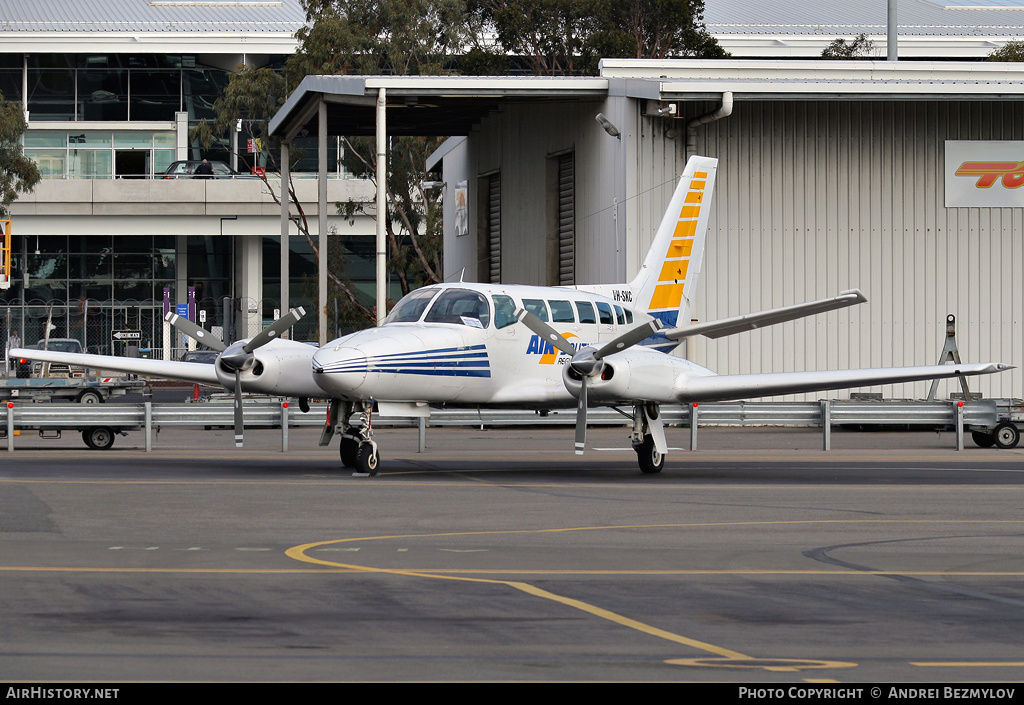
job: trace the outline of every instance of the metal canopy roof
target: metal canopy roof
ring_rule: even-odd
[[[270,132],[289,141],[304,130],[315,135],[317,106],[321,98],[327,103],[328,135],[368,136],[375,134],[375,103],[380,88],[386,89],[388,135],[466,136],[485,115],[510,103],[537,103],[572,100],[599,101],[614,95],[666,101],[697,100],[720,97],[724,91],[732,91],[736,100],[930,100],[955,98],[981,100],[1024,100],[1024,64],[989,62],[784,61],[748,60],[644,60],[602,59],[600,77],[328,76],[307,76],[270,122]]]
[[[375,134],[375,104],[380,88],[386,90],[388,134],[438,136],[465,135],[487,114],[510,102],[532,102],[573,99],[600,100],[608,95],[608,80],[603,78],[415,76],[307,76],[270,122],[270,132],[289,140],[305,129],[315,134],[317,104],[322,96],[327,105],[328,135],[366,136]]]

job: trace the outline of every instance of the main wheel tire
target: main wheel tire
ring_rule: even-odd
[[[344,467],[349,468],[354,468],[358,466],[357,454],[359,447],[358,441],[348,438],[342,438],[340,444],[340,458]]]
[[[81,392],[77,398],[78,403],[87,404],[97,404],[105,402],[102,396],[99,392],[92,390],[88,390]]]
[[[1011,449],[1017,446],[1020,438],[1020,433],[1016,425],[1010,422],[1004,422],[996,426],[993,434],[995,445],[1002,449]]]
[[[638,457],[638,462],[641,472],[645,474],[653,474],[660,473],[664,466],[665,456],[657,451],[652,435],[649,434],[645,436],[643,441],[636,449]]]
[[[379,470],[380,457],[375,445],[371,443],[364,443],[359,445],[356,457],[356,468],[358,472],[364,473],[373,476],[377,475]]]
[[[95,450],[107,450],[113,446],[115,438],[115,431],[107,427],[93,427],[82,431],[82,436],[84,441],[89,448]]]
[[[972,431],[971,433],[973,441],[980,447],[989,448],[993,446],[996,442],[994,434],[981,431]]]

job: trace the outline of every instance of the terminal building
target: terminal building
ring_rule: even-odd
[[[230,142],[205,151],[189,141],[188,131],[202,119],[214,119],[213,105],[238,65],[278,67],[296,48],[295,32],[305,20],[299,0],[236,3],[144,0],[117,0],[71,5],[53,0],[6,0],[0,35],[0,90],[6,99],[25,103],[29,128],[24,137],[24,152],[39,165],[43,181],[12,204],[12,276],[7,289],[0,291],[0,334],[5,342],[12,330],[28,345],[43,337],[45,321],[53,317],[52,337],[79,337],[92,352],[122,352],[111,340],[112,329],[140,330],[142,347],[162,347],[164,290],[168,288],[171,306],[187,303],[190,289],[209,326],[233,325],[228,337],[257,331],[279,305],[280,183],[276,177],[201,180],[160,178],[172,161],[205,158],[232,163]],[[337,140],[328,152],[330,201],[373,200],[373,186],[345,174],[339,165]],[[307,278],[317,270],[304,238],[292,237],[291,305],[309,304]],[[372,265],[364,272],[357,266],[374,223],[361,217],[354,224],[332,215],[329,222],[350,243],[355,276],[372,276]],[[296,172],[296,187],[316,235],[316,145]]]

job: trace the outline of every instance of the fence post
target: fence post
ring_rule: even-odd
[[[831,429],[831,401],[826,399],[820,400],[821,408],[821,415],[823,431],[823,451],[830,451]]]
[[[281,405],[281,415],[282,437],[282,447],[281,452],[287,452],[288,448],[288,402],[284,401]]]
[[[957,402],[956,409],[956,450],[960,451],[964,450],[964,401],[961,400]]]
[[[698,403],[695,402],[691,404],[690,411],[690,450],[693,451],[697,450],[697,438],[698,416]]]

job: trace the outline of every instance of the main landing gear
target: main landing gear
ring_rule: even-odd
[[[372,402],[346,402],[339,400],[333,400],[329,409],[327,422],[319,444],[323,446],[328,445],[332,436],[336,433],[340,436],[340,458],[343,465],[360,473],[373,476],[379,473],[380,457],[377,445],[372,439]]]
[[[654,402],[635,404],[633,412],[633,429],[630,436],[632,446],[637,454],[639,467],[643,474],[653,474],[660,473],[663,468],[667,452],[667,446],[659,406]]]

